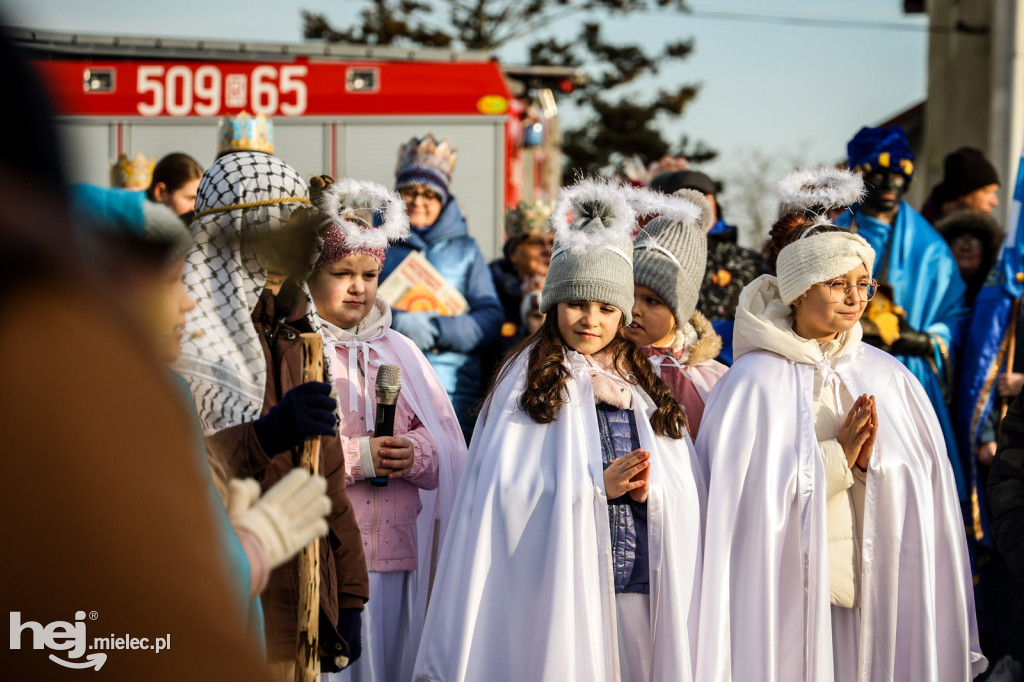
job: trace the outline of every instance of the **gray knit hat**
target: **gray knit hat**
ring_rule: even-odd
[[[621,310],[625,324],[630,324],[633,301],[632,246],[631,235],[636,215],[619,187],[600,180],[583,180],[570,187],[562,189],[551,220],[556,232],[553,254],[542,292],[541,313],[547,313],[561,301],[595,301],[609,304]]]
[[[664,300],[672,310],[677,326],[685,325],[695,310],[707,263],[707,246],[706,233],[715,222],[714,210],[703,194],[696,190],[684,189],[676,192],[674,196],[688,201],[694,210],[664,214],[648,223],[638,236],[635,243],[634,280],[636,284],[649,288]]]

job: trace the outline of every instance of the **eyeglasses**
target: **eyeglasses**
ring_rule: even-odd
[[[951,240],[950,245],[952,247],[965,246],[978,248],[983,245],[982,240],[976,236],[971,234],[962,234]]]
[[[422,197],[425,202],[441,201],[440,195],[435,191],[425,188],[407,188],[398,191],[403,200],[409,203],[413,203],[417,197]]]
[[[833,302],[839,302],[845,300],[850,294],[851,290],[856,289],[860,300],[865,301],[870,301],[875,295],[879,284],[874,280],[857,282],[852,284],[843,279],[837,279],[829,282],[819,284],[825,287],[829,292]]]

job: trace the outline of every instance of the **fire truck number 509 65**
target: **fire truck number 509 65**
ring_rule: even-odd
[[[169,67],[158,65],[138,66],[137,89],[140,99],[136,108],[141,116],[216,116],[224,109],[242,109],[267,115],[299,116],[305,113],[307,106],[307,86],[303,79],[307,74],[307,65],[257,66],[248,73],[222,73],[219,67],[211,65],[193,66],[177,65]]]

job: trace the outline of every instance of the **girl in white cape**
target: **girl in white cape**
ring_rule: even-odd
[[[537,682],[636,680],[691,681],[700,577],[702,483],[696,474],[692,446],[685,430],[685,414],[637,347],[619,334],[630,318],[633,294],[631,231],[636,217],[619,189],[602,183],[584,182],[563,193],[555,215],[555,246],[542,297],[545,324],[507,359],[481,411],[438,572],[415,669],[414,680],[527,680]]]
[[[308,284],[323,325],[323,332],[342,417],[339,436],[345,451],[346,487],[361,534],[369,576],[370,596],[362,621],[362,655],[352,666],[327,678],[339,682],[386,682],[409,678],[425,614],[430,578],[445,531],[466,451],[461,429],[445,390],[432,367],[412,341],[390,328],[390,307],[376,296],[378,277],[389,241],[401,240],[408,234],[408,222],[400,196],[377,184],[350,179],[330,183],[325,175],[310,183],[329,222],[323,235],[324,247]],[[402,387],[397,400],[393,437],[373,436],[376,406],[375,383],[380,366],[385,363],[399,366]]]
[[[734,345],[737,361],[712,390],[696,447],[710,474],[697,679],[710,681],[968,681],[987,666],[978,646],[971,578],[957,496],[939,425],[920,383],[894,358],[861,342],[860,318],[876,286],[870,274],[876,256],[865,240],[816,217],[791,212],[778,221],[772,231],[778,276],[762,275],[743,290],[737,312]]]

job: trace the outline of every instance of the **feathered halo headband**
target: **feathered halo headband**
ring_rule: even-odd
[[[816,209],[822,211],[847,207],[859,202],[865,193],[862,175],[848,169],[825,166],[811,169],[798,169],[787,174],[778,183],[779,200],[790,210],[809,210]]]
[[[648,188],[626,186],[621,189],[625,195],[626,200],[637,216],[650,217],[663,217],[674,221],[683,223],[688,226],[697,227],[701,220],[703,210],[688,196],[677,194],[668,195]]]
[[[560,190],[557,204],[550,220],[556,235],[556,253],[567,251],[579,253],[598,248],[615,248],[619,245],[631,242],[632,232],[637,213],[631,208],[621,187],[607,181],[596,179],[584,179]],[[598,220],[602,228],[594,227]]]
[[[386,249],[389,243],[403,240],[409,236],[409,220],[405,210],[405,204],[398,194],[377,183],[342,177],[324,191],[320,206],[326,215],[326,219],[342,233],[346,249],[350,251]]]
[[[659,244],[654,234],[662,229],[664,222],[668,222],[673,228],[698,229],[706,235],[714,224],[715,219],[713,210],[709,202],[702,193],[691,189],[682,189],[669,196],[654,192],[665,199],[669,199],[671,203],[661,202],[652,205],[658,206],[660,210],[656,210],[658,217],[637,235],[634,247],[634,251],[652,250],[660,253],[671,261],[679,268],[683,268],[682,264],[672,252]]]

